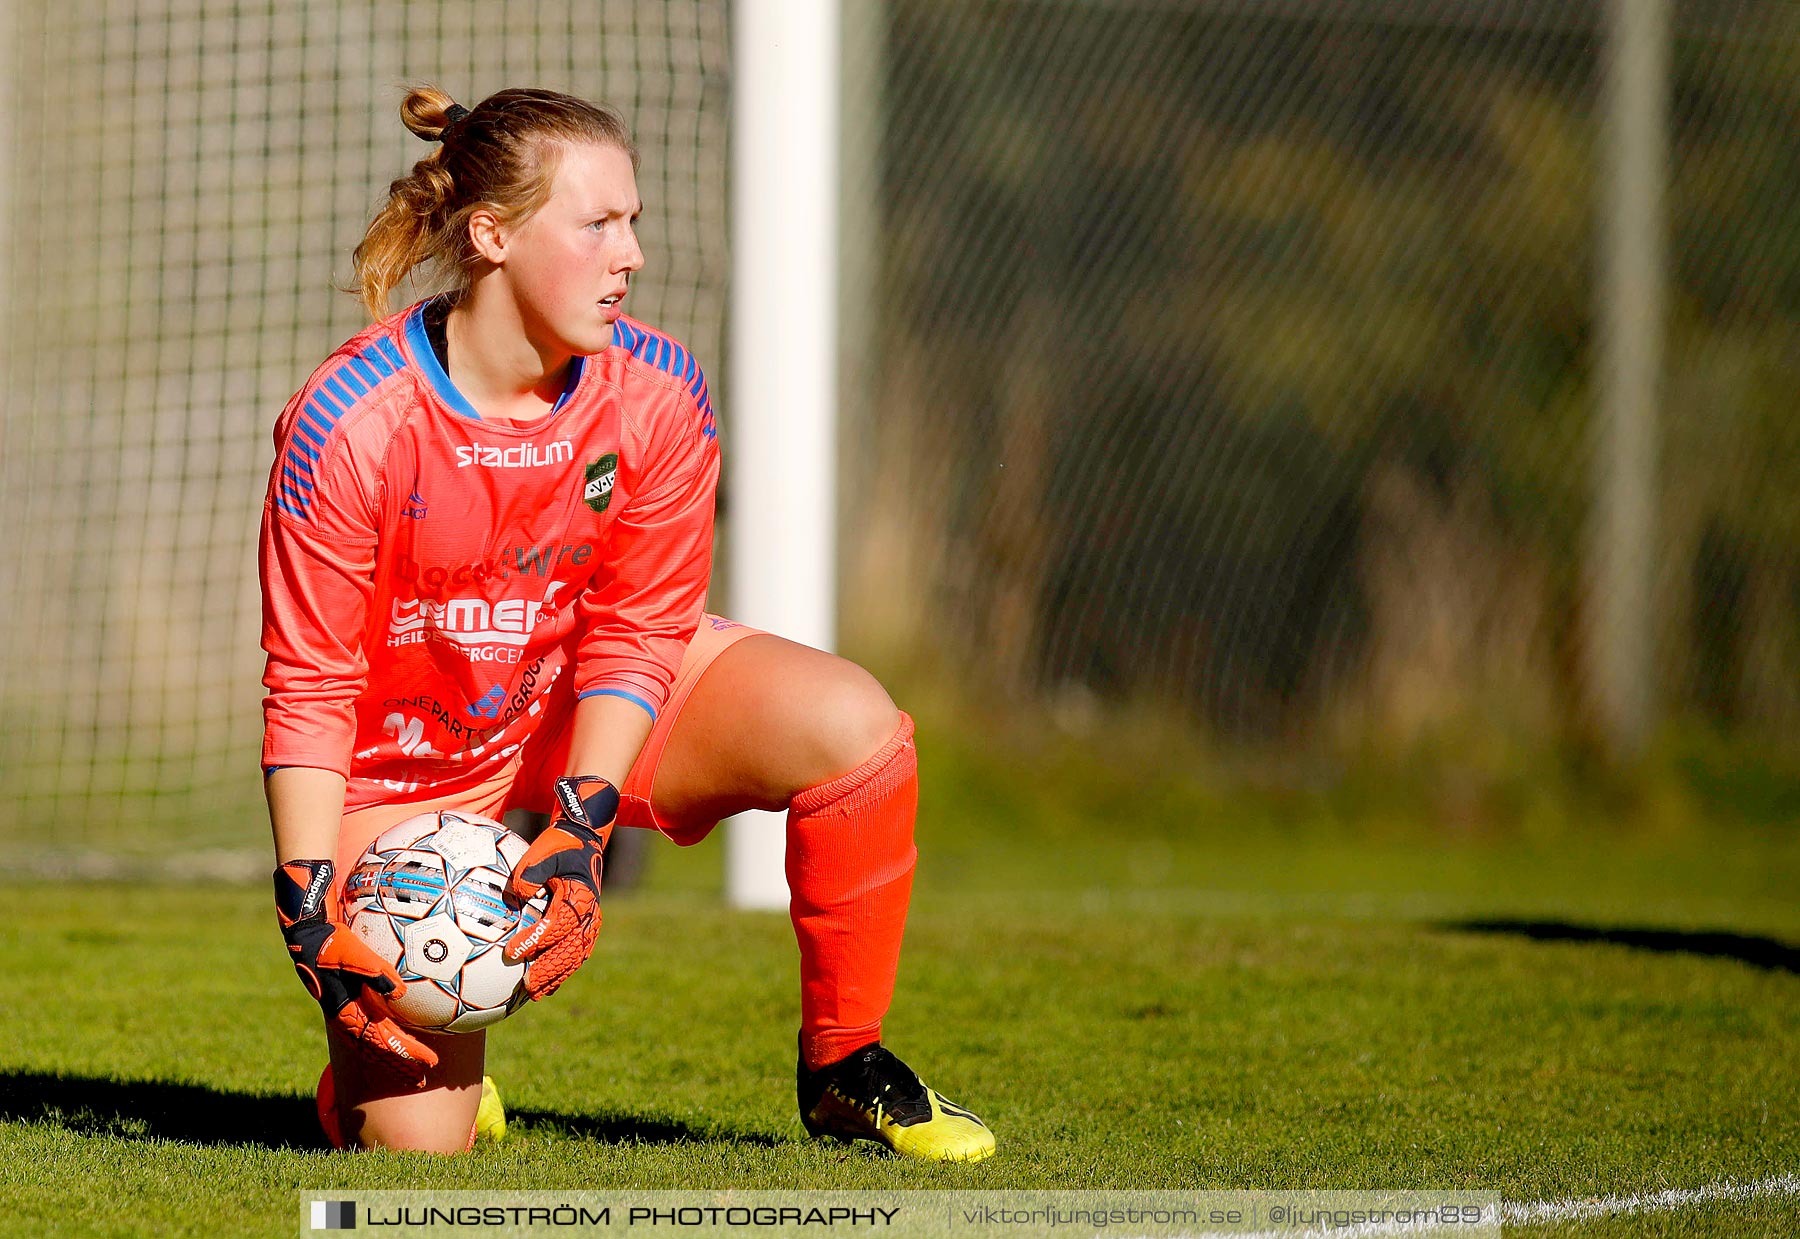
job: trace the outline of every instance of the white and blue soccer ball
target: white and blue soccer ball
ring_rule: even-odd
[[[473,1032],[499,1022],[528,1000],[523,982],[530,964],[505,964],[502,949],[516,929],[529,929],[544,913],[548,897],[541,893],[517,911],[507,905],[503,893],[508,877],[529,844],[500,823],[471,813],[444,810],[419,814],[386,830],[366,850],[343,884],[346,923],[353,934],[396,968],[407,987],[403,995],[380,1000],[398,1021],[418,1029],[455,1033]]]

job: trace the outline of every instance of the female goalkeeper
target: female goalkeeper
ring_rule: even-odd
[[[622,313],[633,273],[642,268],[635,144],[610,109],[546,90],[503,90],[466,111],[437,89],[417,88],[401,104],[406,127],[439,147],[396,182],[355,253],[356,288],[376,322],[327,358],[281,414],[261,536],[266,676],[264,767],[275,845],[277,914],[297,971],[323,1010],[331,1059],[321,1082],[321,1117],[336,1143],[452,1152],[469,1147],[482,1088],[484,1036],[410,1032],[386,1017],[374,996],[395,990],[399,978],[343,926],[340,881],[372,838],[403,818],[440,807],[497,817],[513,807],[554,814],[511,877],[511,897],[551,896],[538,933],[508,949],[528,960],[532,997],[549,995],[589,956],[600,922],[601,854],[615,826],[657,829],[682,845],[699,842],[721,817],[749,808],[787,809],[786,866],[801,963],[798,1098],[808,1132],[875,1140],[908,1157],[971,1161],[991,1154],[995,1140],[978,1118],[941,1098],[880,1043],[911,891],[917,780],[912,724],[867,672],[839,658],[704,613],[719,455],[706,377],[681,343]],[[390,292],[421,264],[441,275],[448,291],[389,316]]]

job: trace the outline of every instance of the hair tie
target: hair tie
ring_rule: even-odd
[[[445,110],[445,123],[437,139],[441,144],[451,129],[470,115],[470,110],[459,104],[453,102]]]
[[[452,103],[446,107],[444,123],[436,139],[429,138],[422,134],[416,135],[427,141],[435,140],[442,143],[450,128],[470,115],[470,110],[456,103]]]

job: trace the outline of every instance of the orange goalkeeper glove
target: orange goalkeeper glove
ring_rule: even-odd
[[[604,849],[612,833],[619,805],[619,793],[607,780],[593,776],[569,776],[555,781],[557,809],[551,823],[534,841],[514,869],[505,890],[510,901],[521,907],[541,890],[548,890],[551,899],[543,917],[526,933],[509,940],[502,956],[508,963],[531,961],[524,984],[533,1001],[549,996],[589,957],[601,924],[599,901]]]
[[[368,1064],[417,1088],[425,1086],[427,1069],[436,1065],[438,1055],[388,1017],[368,1009],[364,1003],[365,991],[397,996],[405,987],[396,970],[350,932],[344,923],[328,919],[325,911],[333,870],[330,860],[294,860],[274,870],[275,898],[278,917],[296,972],[329,1021],[345,1036]]]

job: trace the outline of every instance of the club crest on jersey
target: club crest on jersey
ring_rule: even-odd
[[[603,513],[609,505],[615,481],[619,457],[617,453],[608,453],[586,466],[583,500],[595,513]]]

